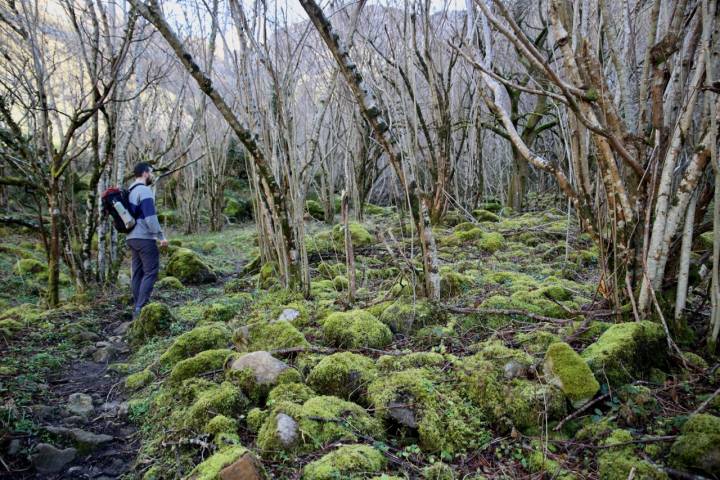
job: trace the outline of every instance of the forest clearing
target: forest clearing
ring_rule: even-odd
[[[720,176],[717,171],[720,37],[717,0],[459,0],[320,2],[313,0],[1,0],[0,22],[0,478],[39,479],[337,480],[456,479],[720,479],[720,234]]]

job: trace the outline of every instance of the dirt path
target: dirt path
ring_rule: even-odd
[[[65,367],[57,374],[47,379],[48,390],[45,404],[36,406],[33,410],[36,422],[41,428],[38,437],[28,439],[34,446],[31,462],[26,471],[13,473],[11,478],[34,479],[116,479],[130,471],[139,446],[135,427],[128,421],[126,395],[122,388],[123,374],[108,369],[109,365],[125,362],[131,352],[123,340],[122,334],[130,319],[123,316],[123,308],[110,304],[104,312],[108,321],[102,324],[97,334],[88,333],[89,345],[82,356]]]

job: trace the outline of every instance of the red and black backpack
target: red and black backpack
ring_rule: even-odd
[[[142,184],[138,183],[128,189],[124,189],[116,187],[112,187],[106,190],[102,194],[101,199],[104,216],[110,215],[113,220],[113,225],[116,230],[121,233],[129,233],[134,228],[136,221],[134,216],[131,212],[131,208],[129,200],[130,193],[133,189]]]

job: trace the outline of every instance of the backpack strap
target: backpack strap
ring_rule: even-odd
[[[131,191],[137,187],[142,185],[142,183],[135,183],[135,184],[131,186],[128,190],[128,193],[133,192]]]

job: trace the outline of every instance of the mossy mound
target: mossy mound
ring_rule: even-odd
[[[478,227],[473,225],[472,228],[466,228],[466,224],[464,223],[456,226],[453,236],[459,243],[470,242],[468,241],[478,240],[482,238],[484,234],[483,230]],[[453,243],[451,239],[450,241],[451,245]]]
[[[302,333],[288,321],[282,320],[266,323],[260,323],[241,328],[235,332],[234,339],[238,349],[246,351],[274,350],[281,349],[299,347],[307,347],[309,344]]]
[[[187,248],[178,248],[171,256],[166,267],[166,273],[171,276],[175,277],[185,284],[202,284],[215,282],[217,278],[216,274],[212,271],[208,265],[204,263],[196,253]]]
[[[224,325],[217,323],[199,326],[179,336],[160,358],[160,363],[165,366],[172,366],[182,360],[193,356],[205,350],[217,349],[227,347],[231,340],[231,333]]]
[[[317,391],[326,395],[331,395],[345,399],[359,400],[365,397],[367,386],[377,376],[377,370],[372,359],[361,355],[348,352],[340,352],[325,357],[313,368],[307,379],[307,383]]]
[[[443,367],[448,361],[444,355],[436,352],[414,352],[403,355],[382,355],[377,361],[377,367],[379,371],[383,373],[419,368],[430,368],[439,369]]]
[[[212,349],[203,351],[190,358],[177,362],[170,373],[169,380],[171,383],[178,384],[187,379],[206,373],[214,371],[222,371],[228,359],[232,357],[234,352],[228,349]]]
[[[495,232],[488,232],[483,235],[478,242],[478,246],[481,250],[489,253],[493,253],[503,248],[505,243],[505,239],[501,233]]]
[[[373,242],[373,237],[363,225],[351,221],[348,225],[353,245],[356,248],[370,246]],[[344,225],[338,224],[332,228],[332,237],[339,249],[344,243]]]
[[[344,445],[305,466],[301,477],[305,480],[334,480],[338,479],[357,480],[368,478],[368,475],[380,472],[386,465],[386,458],[380,451],[367,445]]]
[[[207,424],[207,422],[215,416],[221,414],[229,418],[233,418],[243,413],[249,402],[243,393],[241,389],[231,383],[226,381],[219,385],[213,384],[200,389],[196,393],[195,400],[189,408],[182,410],[176,415],[180,417],[179,423],[185,427],[197,430]]]
[[[305,203],[306,210],[310,216],[318,220],[324,220],[325,215],[324,210],[320,203],[314,200],[307,200]]]
[[[560,388],[575,406],[578,407],[592,399],[599,390],[600,386],[586,362],[566,343],[560,343],[551,344],[546,353],[544,363],[544,373],[547,382]]]
[[[165,291],[170,291],[174,290],[177,291],[184,290],[185,288],[181,281],[175,277],[171,276],[166,276],[158,281],[155,286],[158,290]]]
[[[35,275],[40,274],[46,272],[48,268],[46,264],[39,261],[33,258],[22,258],[16,262],[13,268],[14,274],[22,276]]]
[[[237,461],[241,457],[249,452],[247,449],[239,445],[226,447],[220,450],[212,455],[204,461],[196,466],[187,478],[190,480],[220,480],[220,471]]]
[[[223,436],[226,438],[234,438],[237,434],[238,425],[236,420],[220,414],[213,417],[204,427],[204,432],[216,438]]]
[[[297,382],[291,383],[282,383],[273,388],[269,393],[267,399],[267,405],[270,406],[283,402],[287,402],[301,404],[313,397],[317,396],[316,392],[305,384]]]
[[[440,284],[441,296],[444,298],[450,298],[455,297],[466,291],[472,286],[473,282],[472,278],[464,274],[448,268],[441,269],[441,279]]]
[[[606,379],[613,386],[621,385],[637,378],[642,378],[650,366],[661,368],[667,364],[667,346],[665,342],[665,336],[661,325],[650,321],[640,322],[629,322],[613,325],[603,333],[597,341],[586,348],[581,355],[599,380],[604,382]]]
[[[673,444],[670,457],[672,465],[677,468],[696,470],[711,475],[718,475],[720,471],[720,417],[707,414],[697,414],[690,417],[683,426],[682,433]]]
[[[167,305],[159,302],[154,302],[146,305],[141,311],[140,316],[133,321],[128,331],[128,336],[131,344],[136,345],[143,343],[156,336],[169,332],[170,326],[175,320]]]
[[[430,325],[444,323],[447,317],[426,300],[421,300],[413,301],[413,299],[405,297],[401,297],[400,299],[386,307],[382,312],[379,319],[390,328],[392,332],[397,333],[409,334],[418,329]]]
[[[155,379],[155,375],[148,368],[130,375],[125,379],[125,388],[131,391],[137,390],[144,387],[148,385]]]
[[[331,396],[316,396],[299,405],[288,402],[282,402],[276,405],[261,427],[257,437],[257,446],[264,452],[272,456],[277,455],[284,451],[306,452],[315,450],[331,442],[343,440],[351,442],[359,440],[358,434],[380,439],[384,437],[383,430],[379,422],[373,418],[359,405]]]
[[[379,377],[368,386],[368,398],[375,409],[376,415],[390,425],[398,425],[410,434],[417,432],[419,446],[426,451],[435,451],[458,452],[477,447],[488,439],[489,435],[484,426],[484,419],[478,410],[468,403],[454,388],[443,383],[439,374],[428,369],[408,369]]]
[[[496,223],[500,221],[500,219],[497,214],[485,209],[480,208],[480,209],[473,210],[473,216],[477,221],[482,222],[492,222]]]
[[[496,214],[503,210],[503,205],[499,201],[493,200],[488,200],[490,201],[483,202],[478,205],[478,208],[486,210]]]
[[[604,480],[626,480],[631,477],[652,480],[666,480],[669,478],[666,473],[659,468],[644,460],[634,452],[634,446],[631,445],[608,448],[602,450],[597,457],[600,478]],[[610,436],[604,440],[604,446],[609,446],[628,443],[634,440],[632,434],[626,430],[619,429],[612,432]],[[634,471],[634,476],[630,473]]]
[[[203,322],[226,322],[234,318],[237,313],[242,309],[242,305],[238,305],[230,303],[213,303],[206,308],[203,312]]]
[[[367,347],[374,348],[381,348],[389,344],[392,340],[392,333],[388,327],[367,311],[361,310],[353,310],[345,312],[336,312],[328,316],[322,324],[322,330],[325,338],[329,343],[338,347],[353,348]]]

